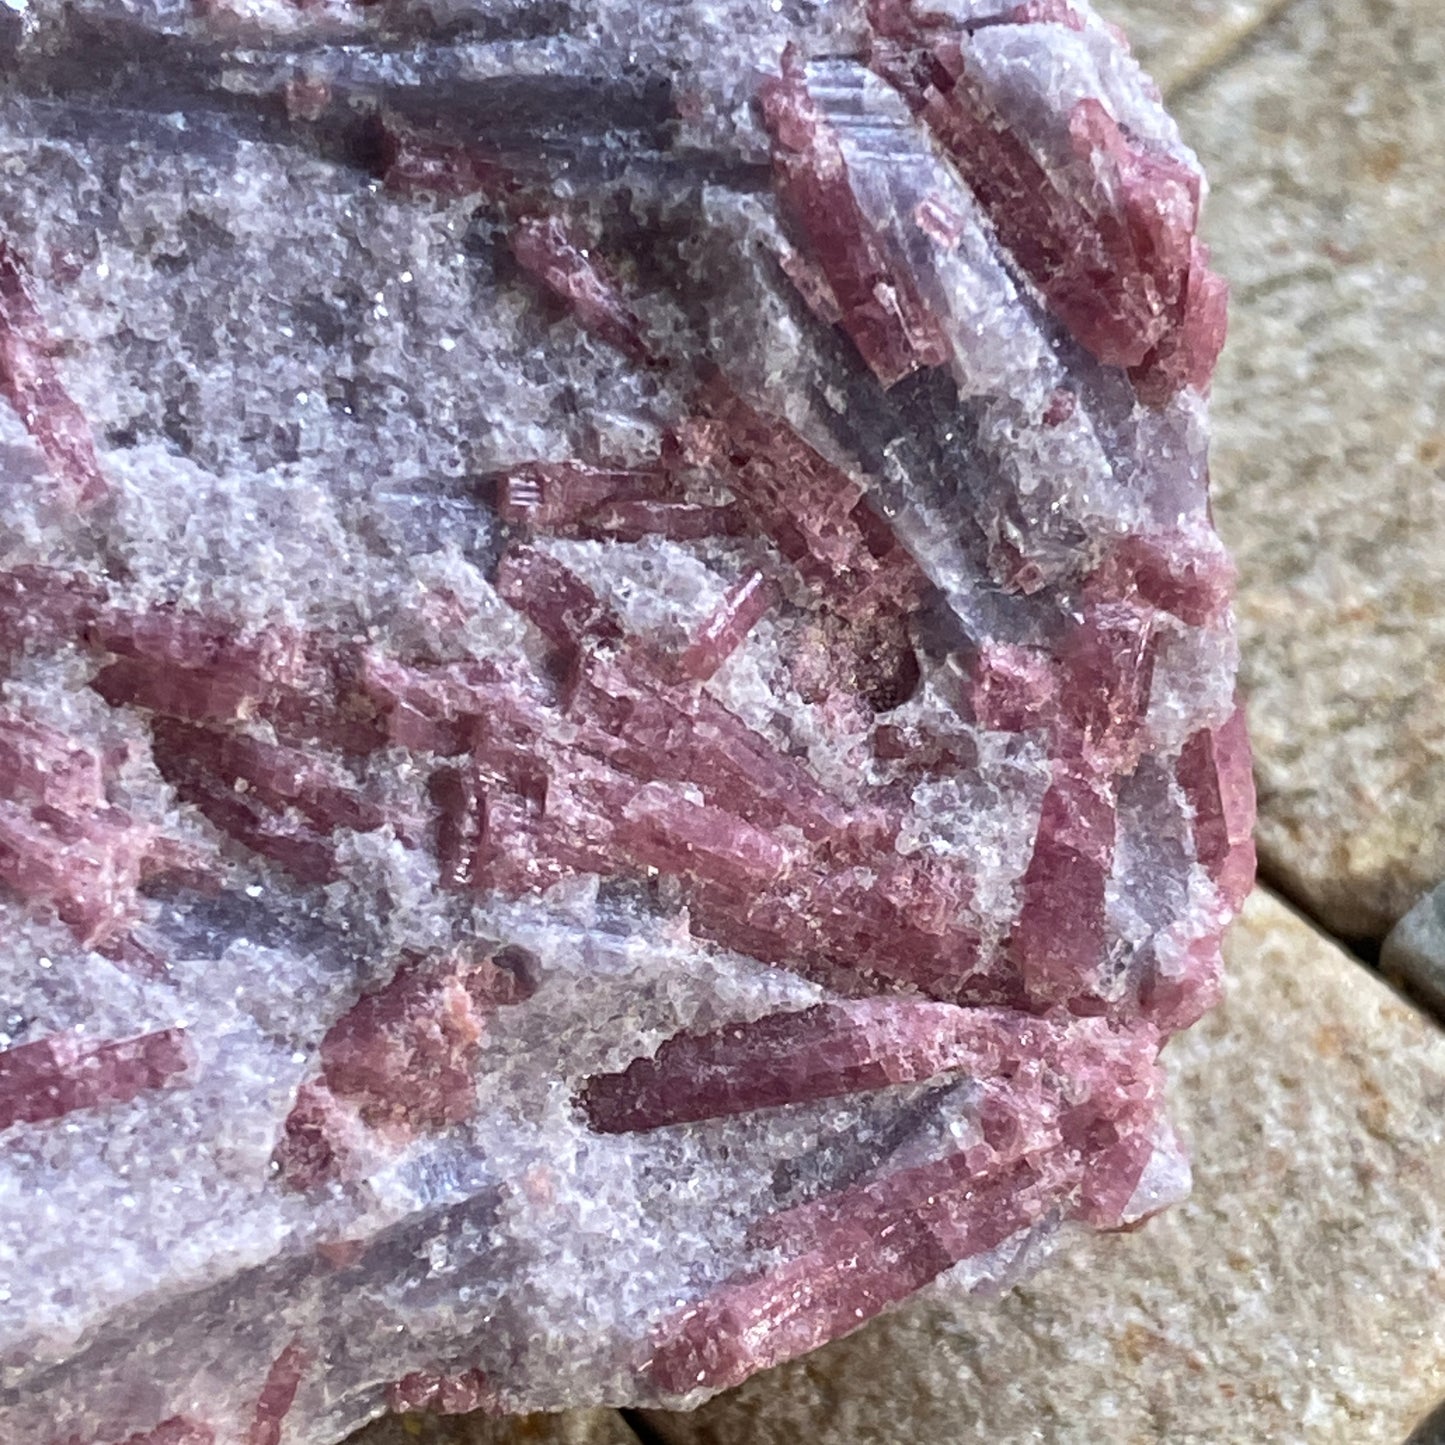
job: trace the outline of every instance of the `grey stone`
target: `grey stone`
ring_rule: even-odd
[[[1385,941],[1381,956],[1381,965],[1384,972],[1437,1014],[1445,1016],[1445,885],[1441,885],[1421,900],[1395,927]]]
[[[1445,1440],[1445,1403],[1442,1404],[1417,1425],[1404,1445],[1441,1445]]]

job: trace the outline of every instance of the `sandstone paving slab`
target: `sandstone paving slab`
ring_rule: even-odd
[[[1445,37],[1436,0],[1318,0],[1292,6],[1222,69],[1178,102],[1180,123],[1212,179],[1207,221],[1216,263],[1232,284],[1231,338],[1215,383],[1214,509],[1240,568],[1243,672],[1260,789],[1262,862],[1267,876],[1339,937],[1378,940],[1445,871],[1445,227]]]
[[[686,1415],[649,1412],[645,1419],[669,1445],[864,1445],[869,1442],[1083,1445],[1242,1441],[1318,1445],[1397,1445],[1445,1391],[1445,1041],[1433,1025],[1268,893],[1256,891],[1228,942],[1228,995],[1221,1009],[1167,1050],[1178,1113],[1195,1155],[1195,1195],[1137,1232],[1079,1240],[1039,1279],[993,1302],[951,1303],[933,1296]]]
[[[1438,1016],[1445,1019],[1445,884],[1419,901],[1391,932],[1382,949],[1380,962],[1383,973]]]

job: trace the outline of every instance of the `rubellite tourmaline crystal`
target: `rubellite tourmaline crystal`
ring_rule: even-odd
[[[1,27],[0,333],[0,1438],[46,1445],[323,1445],[385,1408],[528,1410],[586,1402],[688,1402],[842,1333],[928,1283],[1006,1285],[1064,1228],[1125,1228],[1181,1196],[1188,1169],[1161,1110],[1160,1046],[1214,998],[1220,935],[1252,879],[1249,753],[1235,702],[1229,567],[1207,515],[1205,393],[1223,333],[1224,292],[1196,235],[1203,180],[1121,38],[1079,0],[721,0],[359,5],[347,0],[37,0]]]

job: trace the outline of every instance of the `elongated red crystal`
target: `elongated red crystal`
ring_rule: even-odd
[[[0,1130],[18,1123],[37,1124],[59,1119],[76,1111],[130,1102],[147,1091],[179,1084],[192,1064],[192,1054],[182,1029],[165,1029],[125,1040],[93,1041],[75,1034],[59,1034],[0,1051]]]

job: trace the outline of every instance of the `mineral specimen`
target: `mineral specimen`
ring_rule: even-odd
[[[1184,1192],[1188,1169],[1161,1110],[1159,1046],[1214,998],[1219,938],[1252,877],[1249,753],[1234,700],[1230,570],[1207,516],[1205,394],[1223,330],[1223,291],[1196,236],[1202,178],[1119,36],[1075,0],[723,0],[355,4],[350,0],[43,0],[6,12],[0,224],[0,884],[0,1439],[55,1445],[323,1445],[386,1407],[464,1410],[696,1399],[840,1333],[932,1281],[1001,1286],[1035,1263],[1062,1227],[1129,1227]]]

